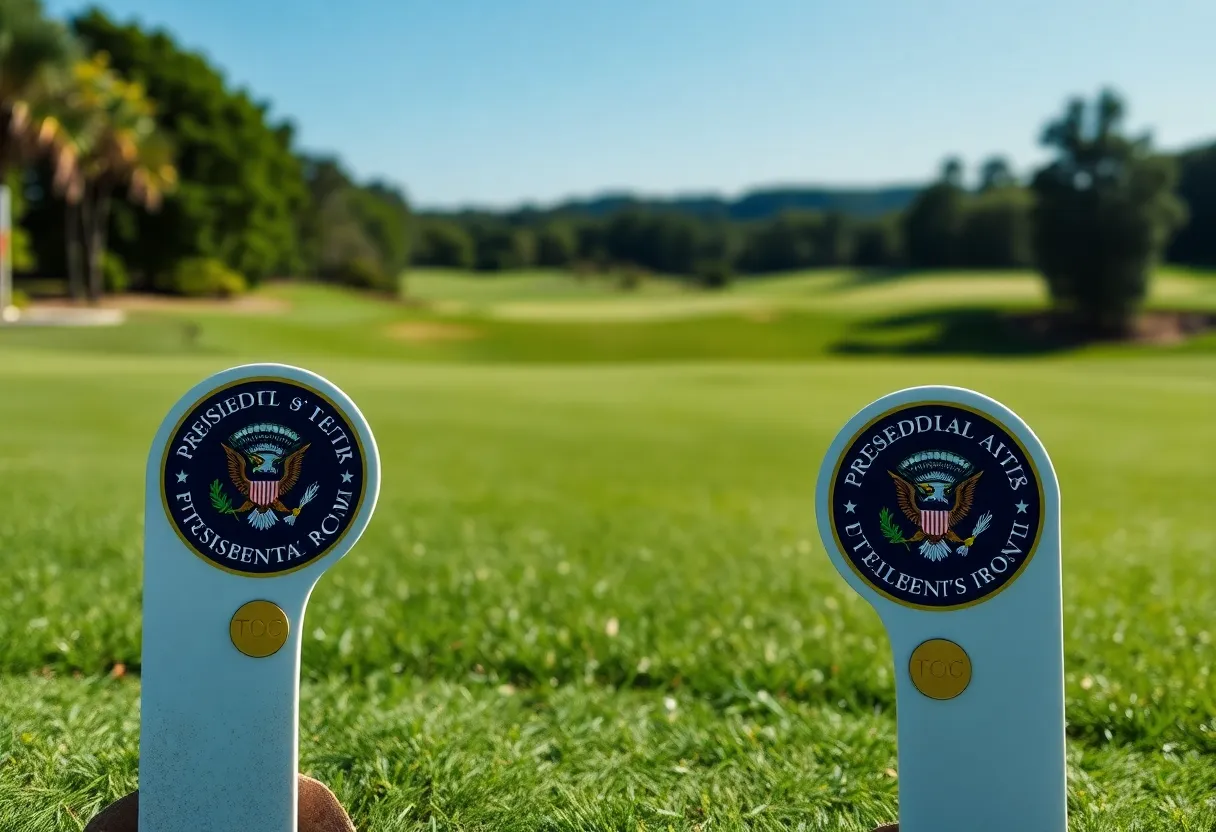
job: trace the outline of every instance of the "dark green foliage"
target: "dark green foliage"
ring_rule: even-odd
[[[221,262],[212,258],[190,258],[178,262],[171,273],[158,275],[154,285],[155,290],[166,293],[190,297],[208,297],[227,298],[242,294],[248,288],[245,279],[239,274],[228,268]]]
[[[377,251],[380,269],[387,274],[398,274],[408,267],[410,260],[410,212],[407,201],[401,192],[383,183],[374,182],[366,186],[353,188],[347,198],[352,216],[364,231]]]
[[[902,230],[897,217],[891,216],[858,223],[855,234],[853,263],[858,266],[873,267],[886,267],[901,264],[903,257],[903,245]]]
[[[994,190],[1006,189],[1016,185],[1017,180],[1007,160],[999,156],[992,156],[981,165],[980,174],[979,191],[983,193]]]
[[[465,269],[473,268],[475,260],[475,249],[472,237],[466,229],[455,222],[433,219],[428,219],[421,224],[412,262],[421,265]]]
[[[796,187],[753,190],[732,201],[714,196],[682,196],[665,199],[645,199],[626,194],[609,194],[589,199],[568,201],[560,204],[551,211],[555,214],[594,219],[604,219],[626,210],[680,214],[702,220],[728,220],[738,222],[770,220],[783,213],[794,211],[817,212],[838,212],[858,217],[875,217],[904,210],[921,189],[915,186],[870,189],[822,188],[802,188]]]
[[[159,122],[177,148],[180,186],[155,215],[137,210],[125,203],[116,204],[112,235],[113,248],[128,265],[135,283],[149,285],[160,275],[171,273],[179,260],[190,257],[214,258],[254,281],[273,275],[291,273],[301,268],[296,220],[307,199],[300,160],[293,154],[291,126],[270,122],[266,107],[230,85],[202,55],[186,51],[162,30],[150,33],[133,24],[119,25],[95,8],[72,21],[74,29],[90,49],[109,52],[116,70],[146,86],[149,97],[157,103]]]
[[[1003,156],[992,156],[981,164],[974,192],[964,187],[964,167],[956,157],[945,160],[938,180],[914,195],[905,211],[869,217],[863,210],[789,211],[746,223],[734,219],[736,210],[715,209],[713,200],[645,201],[621,196],[565,205],[546,211],[531,209],[503,214],[471,213],[428,217],[414,262],[423,265],[456,266],[465,262],[459,228],[477,240],[475,261],[480,270],[511,268],[527,259],[518,251],[509,229],[528,228],[535,232],[535,264],[569,269],[580,277],[628,263],[652,272],[686,276],[699,283],[702,264],[724,262],[732,273],[758,273],[848,265],[876,268],[1025,268],[1033,262],[1032,210],[1035,194],[1024,186]],[[1216,236],[1205,231],[1216,226],[1216,150],[1215,146],[1184,154],[1182,187],[1188,200],[1195,204],[1195,219],[1170,251],[1171,259],[1197,263],[1216,263]],[[783,204],[774,190],[765,205]]]
[[[23,171],[13,169],[7,177],[10,192],[11,230],[10,244],[11,248],[12,268],[16,271],[29,271],[36,267],[37,256],[32,237],[25,222],[26,202]]]
[[[1179,173],[1175,160],[1152,154],[1148,138],[1128,138],[1122,130],[1124,107],[1118,95],[1106,90],[1089,107],[1081,100],[1072,100],[1061,118],[1047,125],[1041,142],[1056,151],[1056,158],[1037,173],[1032,184],[1038,200],[1033,213],[1033,234],[1036,257],[1058,309],[1073,318],[1088,334],[1115,335],[1125,333],[1147,293],[1152,266],[1185,216],[1185,209],[1174,193]]]
[[[854,226],[851,220],[840,214],[822,214],[800,212],[785,214],[754,227],[746,239],[740,258],[740,268],[753,272],[767,272],[843,264],[851,262],[855,245]]]
[[[407,201],[398,190],[380,183],[358,186],[334,158],[307,158],[303,159],[310,200],[298,218],[304,265],[308,273],[346,285],[388,291],[395,287],[396,279],[408,265],[410,257],[411,216]]]
[[[964,221],[966,195],[961,185],[961,167],[956,159],[945,162],[941,179],[919,194],[904,216],[904,235],[909,265],[920,268],[940,268],[961,265],[959,239]]]
[[[562,267],[570,265],[579,255],[579,241],[575,230],[570,222],[555,220],[544,225],[536,234],[536,263],[541,266]]]
[[[327,276],[331,281],[350,288],[387,293],[395,293],[397,288],[396,278],[385,272],[376,260],[363,257],[355,257],[342,263]]]
[[[116,277],[109,285],[143,289],[176,285],[175,268],[183,259],[216,259],[253,282],[271,275],[307,274],[349,285],[390,290],[409,263],[490,272],[540,265],[586,275],[632,269],[684,277],[701,286],[725,285],[734,274],[852,265],[876,268],[1020,268],[1031,262],[1033,194],[1021,188],[1006,159],[995,155],[981,164],[975,192],[964,189],[962,163],[948,159],[930,187],[856,191],[790,188],[756,191],[732,201],[709,196],[656,200],[617,195],[542,209],[527,207],[499,214],[479,212],[427,217],[416,228],[405,196],[390,184],[354,182],[335,158],[309,158],[293,152],[291,126],[270,122],[266,107],[230,85],[202,56],[184,51],[168,35],[114,22],[95,9],[72,22],[88,48],[108,51],[118,72],[145,84],[158,105],[160,122],[178,149],[181,186],[156,215],[119,203],[110,222],[114,253],[127,268],[126,280]],[[1216,221],[1216,146],[1184,154],[1182,191],[1194,205],[1195,220],[1169,252],[1184,262],[1216,263],[1216,235],[1206,233]],[[33,236],[36,257],[45,275],[64,275],[63,207],[52,194],[49,166],[42,162],[25,178],[30,207],[23,223]],[[1121,232],[1130,216],[1105,197],[1087,220],[1068,207],[1061,216],[1066,223],[1091,224],[1077,239],[1100,232],[1129,250],[1147,246],[1157,254],[1176,222],[1170,208],[1145,210],[1161,220],[1144,239]],[[1135,188],[1155,189],[1154,182],[1172,174],[1150,159],[1127,170],[1138,171]],[[1109,280],[1127,286],[1131,306],[1143,292],[1133,269]],[[0,0],[0,22],[8,12],[39,11],[33,0]],[[1079,295],[1055,268],[1057,298],[1072,293],[1062,307],[1077,306]],[[1043,219],[1055,209],[1045,207],[1036,216]]]
[[[810,267],[815,261],[814,238],[817,227],[817,215],[788,213],[753,228],[746,238],[741,259],[741,268],[749,272],[763,272]]]
[[[609,220],[605,233],[605,240],[610,256],[614,261],[633,263],[654,271],[673,274],[691,274],[698,258],[701,226],[696,221],[688,217],[668,213],[654,214],[631,210],[618,214]]]
[[[695,278],[700,285],[708,289],[722,289],[727,287],[734,275],[729,262],[723,259],[703,261],[697,265],[695,272]]]
[[[576,227],[575,233],[577,241],[578,261],[583,264],[604,264],[608,259],[608,250],[606,236],[606,223],[599,221],[582,221]]]
[[[119,256],[110,250],[103,254],[102,265],[104,288],[107,293],[120,293],[126,291],[130,284],[130,278],[125,264]]]
[[[17,165],[30,156],[39,143],[30,136],[32,121],[16,119],[14,107],[19,101],[28,105],[30,96],[37,96],[38,82],[46,77],[48,70],[68,66],[75,56],[76,46],[60,22],[47,19],[41,0],[0,0],[0,181],[7,181]]]
[[[1197,265],[1216,266],[1216,143],[1183,153],[1179,157],[1180,174],[1178,191],[1189,210],[1189,220],[1174,239],[1168,250],[1168,259],[1173,262]]]
[[[977,268],[1025,268],[1032,264],[1030,214],[1033,202],[1032,195],[1023,189],[1007,185],[1000,187],[993,186],[968,200],[960,230],[958,250],[960,264]]]
[[[529,229],[517,227],[497,219],[486,219],[473,222],[470,228],[474,246],[474,268],[480,271],[496,271],[522,268],[534,264],[535,243],[533,235]]]

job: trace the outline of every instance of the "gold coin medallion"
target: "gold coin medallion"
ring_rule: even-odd
[[[283,610],[273,603],[263,600],[256,600],[245,604],[235,613],[230,623],[230,636],[233,644],[242,653],[253,658],[262,658],[270,656],[279,651],[287,640],[290,625],[287,616]]]
[[[938,700],[947,700],[955,698],[964,692],[971,681],[972,669],[970,658],[960,645],[946,639],[932,639],[921,644],[913,651],[909,664],[909,673],[916,688],[927,697]]]

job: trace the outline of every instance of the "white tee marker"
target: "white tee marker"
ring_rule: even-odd
[[[146,478],[139,821],[144,832],[296,832],[300,646],[306,602],[319,577],[354,545],[370,520],[380,488],[379,458],[372,432],[354,403],[334,385],[309,371],[283,365],[259,364],[228,369],[196,385],[168,412],[152,443]]]
[[[843,578],[876,609],[887,631],[895,659],[898,731],[900,832],[1067,832],[1059,487],[1045,449],[1027,425],[1004,405],[973,391],[950,387],[922,387],[897,391],[865,407],[844,426],[827,451],[817,482],[816,515],[826,551]]]

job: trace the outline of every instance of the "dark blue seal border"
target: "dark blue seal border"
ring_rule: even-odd
[[[191,552],[218,569],[246,577],[273,577],[297,571],[322,559],[341,543],[359,515],[367,492],[367,456],[359,430],[347,412],[326,394],[303,382],[280,376],[255,376],[238,379],[209,391],[188,407],[167,438],[160,465],[160,496],[170,526]]]
[[[1045,508],[1043,484],[1034,460],[1017,435],[991,414],[954,401],[926,401],[901,404],[871,419],[850,438],[834,467],[828,495],[829,521],[836,546],[854,574],[880,595],[902,606],[935,611],[957,610],[985,602],[1011,586],[1031,562],[1042,534]],[[962,491],[962,506],[955,500]]]

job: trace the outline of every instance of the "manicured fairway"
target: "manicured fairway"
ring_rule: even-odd
[[[882,355],[858,358],[836,348],[888,313],[854,297],[874,287],[812,276],[726,294],[711,317],[674,315],[593,323],[499,315],[505,297],[478,311],[415,312],[315,289],[270,291],[291,309],[246,313],[147,311],[116,331],[0,331],[0,830],[80,830],[99,805],[136,786],[142,481],[147,446],[161,415],[186,388],[210,372],[250,359],[296,361],[325,374],[358,401],[378,436],[385,474],[379,510],[362,542],[318,584],[305,624],[301,767],[333,785],[362,830],[866,830],[894,816],[897,784],[891,656],[875,614],[846,588],[823,556],[812,511],[815,470],[835,430],[858,408],[893,388],[928,382],[967,385],[1005,401],[1032,425],[1053,457],[1063,486],[1066,650],[1072,830],[1216,830],[1216,538],[1211,495],[1216,492],[1216,352],[1210,337],[1185,346],[996,358],[897,355],[905,344],[934,331],[890,335]],[[1034,285],[975,277],[997,304],[1034,304]],[[1199,307],[1207,303],[1208,282],[1181,276],[1170,283]],[[774,300],[765,319],[742,301],[766,293]],[[184,318],[198,322],[202,334],[182,334]],[[633,302],[675,302],[662,292]]]

